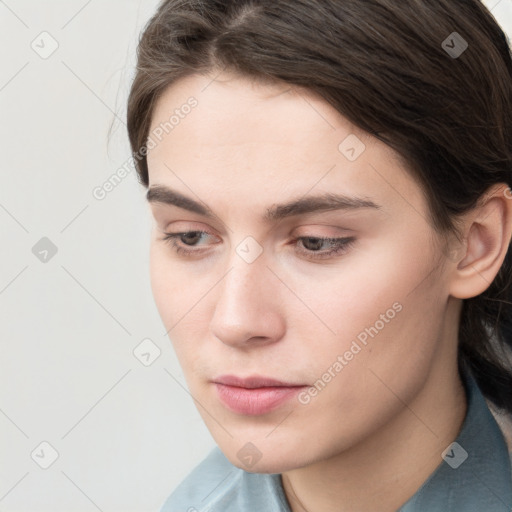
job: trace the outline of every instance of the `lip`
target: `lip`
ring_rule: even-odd
[[[306,386],[302,383],[293,383],[280,381],[269,377],[254,375],[246,377],[240,377],[233,375],[222,375],[212,380],[213,382],[230,386],[246,388],[251,389],[265,387],[295,387]]]
[[[284,382],[271,378],[259,376],[239,377],[231,375],[226,375],[213,379],[218,398],[227,408],[236,413],[244,415],[260,415],[268,413],[278,408],[291,399],[307,386],[303,384],[297,384]]]

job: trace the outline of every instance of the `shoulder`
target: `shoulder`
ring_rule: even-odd
[[[235,488],[240,478],[240,470],[229,463],[229,462],[217,446],[192,471],[179,485],[168,498],[160,512],[175,512],[179,511],[188,512],[203,511],[203,504],[207,501],[209,502],[213,492],[213,497],[217,499],[220,498],[219,491],[224,495],[229,495],[230,489]],[[224,485],[218,485],[224,483]]]
[[[464,378],[468,404],[467,414],[461,430],[454,443],[450,444],[441,456],[443,460],[434,472],[407,503],[401,508],[399,512],[411,512],[432,510],[490,512],[512,510],[512,478],[511,463],[504,433],[498,424],[475,379],[468,375]]]
[[[247,472],[231,464],[218,447],[215,447],[199,465],[182,481],[165,502],[160,512],[240,512],[256,510],[264,510],[268,512],[290,512],[277,474],[259,474]]]

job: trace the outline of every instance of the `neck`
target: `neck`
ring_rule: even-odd
[[[391,421],[384,425],[368,438],[347,450],[332,457],[302,468],[295,469],[282,474],[283,487],[288,499],[292,512],[361,512],[371,510],[383,512],[394,512],[412,496],[442,461],[441,454],[449,444],[455,440],[463,424],[467,407],[464,389],[457,371],[448,371],[445,367],[432,372],[424,387]]]

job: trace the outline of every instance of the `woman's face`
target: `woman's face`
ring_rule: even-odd
[[[151,209],[154,219],[151,241],[151,282],[156,303],[199,411],[215,440],[232,463],[252,472],[281,472],[326,459],[370,438],[419,398],[429,382],[456,371],[455,329],[445,319],[451,310],[443,252],[428,221],[427,202],[419,186],[387,146],[354,127],[333,108],[303,89],[255,84],[238,77],[224,74],[216,78],[194,75],[173,84],[157,102],[152,119],[148,157]],[[260,381],[245,381],[252,390],[216,383],[224,376],[269,378],[290,385],[279,388]],[[163,192],[163,187],[187,198],[177,205]],[[173,239],[165,241],[165,233],[190,233]]]

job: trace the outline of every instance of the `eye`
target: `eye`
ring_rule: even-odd
[[[305,237],[298,237],[295,241],[300,241],[303,249],[296,246],[299,253],[310,259],[323,259],[332,257],[344,253],[349,250],[355,241],[355,237],[342,237],[338,238],[326,237],[320,237],[309,236]],[[327,244],[332,248],[326,251],[319,251],[323,245]]]
[[[202,230],[193,231],[172,233],[166,233],[162,240],[171,245],[174,251],[179,254],[188,255],[195,254],[199,252],[197,249],[189,249],[186,247],[195,247],[197,242],[205,235],[214,236],[207,232]]]
[[[355,241],[355,237],[342,237],[338,238],[328,237],[302,236],[297,238],[292,241],[295,247],[295,251],[306,258],[314,260],[330,258],[347,252]],[[212,237],[215,235],[203,230],[171,233],[166,233],[162,240],[171,245],[172,249],[178,254],[189,256],[198,255],[204,251],[197,246],[206,244],[199,244],[200,241],[208,237]],[[326,250],[320,250],[327,245],[330,249]]]

